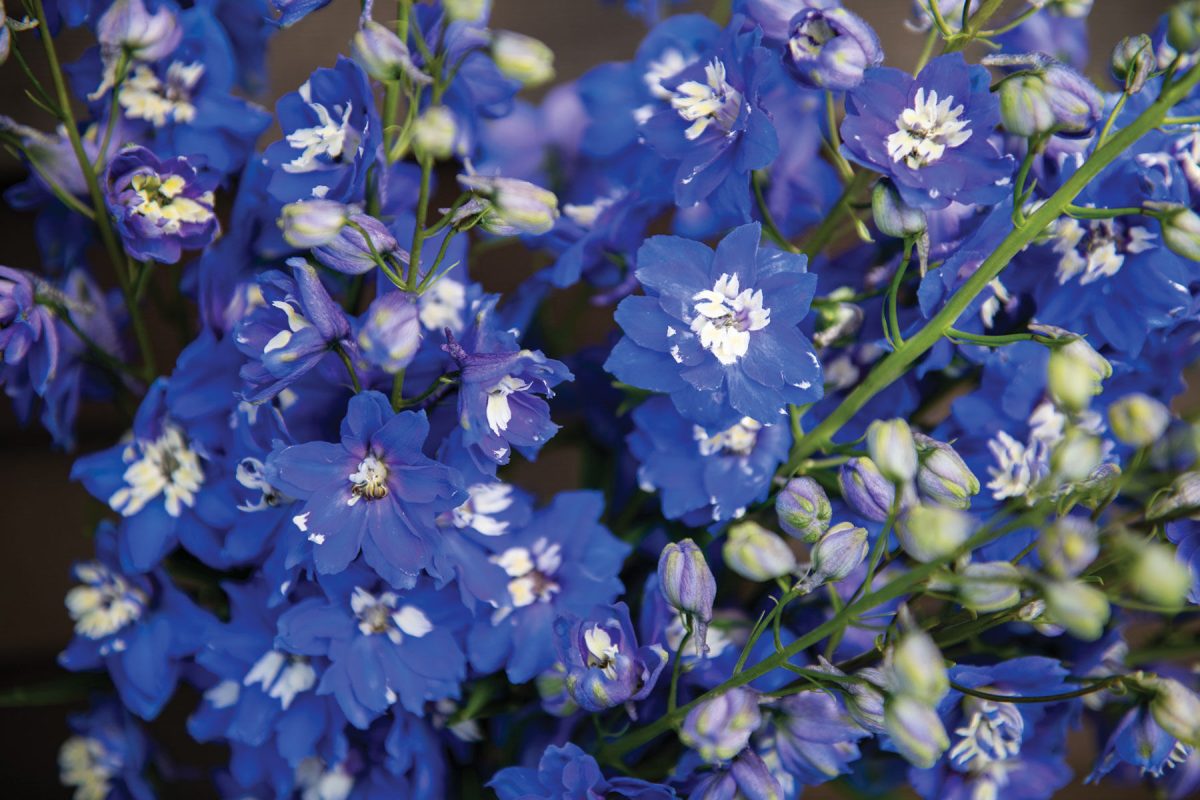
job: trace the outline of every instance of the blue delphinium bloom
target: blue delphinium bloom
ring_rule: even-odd
[[[368,171],[376,162],[382,141],[382,129],[367,76],[355,62],[340,57],[335,67],[317,69],[298,91],[284,96],[277,105],[277,115],[285,138],[266,147],[264,157],[272,172],[268,187],[271,196],[284,203],[316,197],[350,203],[363,201]]]
[[[539,510],[524,529],[504,538],[503,545],[491,559],[508,574],[507,595],[492,614],[476,619],[468,640],[472,667],[486,674],[505,666],[510,681],[521,684],[553,666],[555,659],[553,623],[557,617],[565,614],[586,615],[596,604],[612,603],[624,588],[617,574],[631,549],[598,522],[604,502],[598,493],[577,491],[559,493],[547,508]]]
[[[268,400],[318,366],[336,346],[354,352],[350,323],[341,307],[330,297],[314,267],[303,259],[289,259],[292,276],[273,270],[262,273],[257,280],[257,294],[261,299],[237,325],[234,336],[238,349],[251,360],[242,367],[241,374],[247,385],[245,400],[256,403]],[[335,368],[344,376],[341,364]]]
[[[952,690],[939,706],[946,730],[951,733],[951,746],[943,760],[929,770],[910,769],[910,779],[922,797],[970,800],[984,793],[1027,800],[1044,800],[1070,781],[1071,773],[1065,758],[1069,703],[1006,703],[965,695]],[[1000,695],[1040,696],[1064,693],[1072,688],[1063,681],[1069,672],[1054,659],[1032,656],[1013,659],[989,667],[957,666],[950,670],[950,680],[966,687]]]
[[[107,699],[97,703],[85,713],[72,714],[68,720],[72,735],[63,743],[58,753],[59,777],[64,786],[74,788],[76,798],[127,798],[131,800],[153,800],[155,795],[150,783],[143,773],[150,758],[150,747],[147,738],[135,720],[115,700]]]
[[[349,401],[339,443],[309,442],[274,451],[266,464],[269,483],[301,501],[292,522],[313,544],[313,561],[319,574],[340,573],[361,552],[368,563],[395,586],[411,586],[420,572],[428,567],[436,541],[435,517],[460,505],[466,498],[459,474],[421,453],[430,428],[423,412],[394,413],[386,396],[374,391],[357,394]]]
[[[666,397],[652,397],[632,411],[635,431],[627,439],[630,452],[639,461],[638,482],[644,490],[661,492],[663,514],[669,519],[681,519],[690,524],[707,524],[737,518],[753,503],[766,497],[776,470],[787,458],[791,442],[789,427],[781,420],[771,425],[763,425],[747,416],[726,429],[706,428],[686,420]]]
[[[779,70],[770,51],[758,45],[761,35],[756,29],[745,33],[742,29],[743,17],[734,18],[718,39],[711,55],[663,78],[659,84],[667,102],[651,108],[653,114],[640,126],[641,133],[652,148],[666,159],[679,162],[675,176],[675,201],[685,209],[707,199],[715,209],[746,219],[751,207],[750,172],[768,166],[779,152],[778,138],[770,117],[760,105],[760,97]]]
[[[1176,553],[1178,559],[1189,567],[1193,578],[1192,587],[1188,595],[1188,600],[1193,603],[1200,604],[1200,522],[1189,519],[1183,519],[1169,523],[1164,527],[1168,539],[1178,547]]]
[[[182,669],[182,661],[202,647],[208,632],[217,621],[172,585],[166,573],[132,574],[125,572],[119,559],[116,528],[104,523],[96,532],[96,559],[76,564],[72,572],[79,583],[66,595],[66,606],[75,625],[75,637],[57,659],[64,668],[74,671],[106,668],[126,708],[144,719],[154,719],[173,693]]]
[[[551,800],[615,798],[625,798],[629,800],[667,800],[676,796],[673,790],[668,787],[629,777],[605,778],[595,759],[570,742],[563,745],[547,747],[540,759],[537,767],[510,767],[500,770],[487,785],[494,790],[501,800]]]
[[[210,243],[219,231],[219,223],[215,214],[213,192],[217,183],[217,175],[199,170],[183,157],[161,161],[147,148],[132,145],[113,157],[106,174],[106,201],[126,250],[136,259],[172,263],[179,261],[183,250],[199,249]]]
[[[924,208],[943,208],[952,201],[992,205],[1012,190],[1009,185],[1014,163],[1011,156],[1002,156],[989,139],[999,120],[999,102],[988,90],[990,79],[987,69],[966,63],[960,53],[935,58],[914,78],[899,70],[880,66],[866,71],[863,82],[846,96],[847,115],[841,126],[844,155],[852,161],[892,177],[906,203]]]
[[[615,315],[626,335],[616,346],[604,367],[623,382],[644,389],[669,393],[682,416],[706,427],[730,426],[745,416],[767,424],[779,419],[787,404],[807,404],[822,397],[821,367],[810,342],[796,327],[808,312],[817,277],[806,273],[806,258],[759,246],[761,227],[755,223],[736,228],[721,241],[715,252],[701,243],[676,237],[655,236],[639,249],[637,276],[648,294],[624,299]]]
[[[805,86],[834,90],[851,90],[861,83],[865,69],[879,66],[883,60],[883,51],[879,40],[873,29],[859,16],[839,6],[802,8],[790,22],[784,62],[799,81]]]
[[[38,394],[44,394],[55,375],[59,356],[59,339],[55,320],[50,310],[37,302],[39,279],[22,271],[0,265],[0,352],[3,356],[3,366],[0,370],[0,375],[6,385],[17,376],[9,374],[18,369],[27,374],[27,380]]]
[[[633,701],[645,699],[653,690],[659,675],[667,662],[667,653],[659,643],[639,646],[626,605],[620,602],[610,606],[602,605],[594,607],[585,617],[566,616],[556,619],[554,627],[555,647],[560,662],[565,666],[567,691],[581,708],[595,712]]]
[[[348,721],[362,729],[397,702],[410,713],[424,715],[426,702],[458,698],[467,663],[460,640],[470,615],[448,589],[439,591],[426,584],[398,593],[360,563],[334,576],[328,576],[321,581],[327,596],[305,599],[292,606],[279,618],[276,645],[284,650],[304,656],[329,658],[330,664],[324,670],[316,693],[334,695]]]
[[[827,691],[809,691],[784,698],[770,718],[770,725],[763,737],[763,751],[778,759],[779,768],[775,773],[789,797],[799,786],[818,785],[850,772],[850,763],[857,760],[861,754],[856,741],[871,735],[853,720],[839,696]],[[788,786],[792,782],[798,786]]]
[[[282,27],[288,27],[298,22],[310,14],[328,5],[331,0],[270,0],[271,8],[278,16],[276,23]]]
[[[1195,750],[1169,734],[1157,723],[1145,704],[1139,704],[1128,710],[1109,736],[1093,770],[1088,776],[1087,783],[1097,782],[1114,770],[1126,764],[1142,775],[1159,778],[1172,773],[1178,765],[1186,762]]]
[[[500,330],[493,311],[495,301],[491,300],[478,312],[472,337],[464,343],[458,343],[448,328],[446,349],[461,369],[458,411],[458,421],[463,433],[463,441],[497,463],[507,463],[514,447],[530,458],[557,432],[558,426],[551,422],[546,397],[553,397],[553,386],[573,377],[565,365],[537,351],[522,349],[512,331]]]

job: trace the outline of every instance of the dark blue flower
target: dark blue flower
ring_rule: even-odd
[[[302,502],[292,522],[314,544],[312,556],[318,574],[331,574],[343,571],[360,552],[373,568],[396,586],[413,585],[418,574],[429,567],[437,541],[435,516],[458,506],[466,499],[459,474],[421,453],[430,428],[423,412],[393,412],[387,397],[377,392],[365,392],[351,398],[341,428],[341,443],[311,442],[287,447],[273,453],[265,466],[269,483]]]
[[[629,777],[605,778],[596,760],[570,742],[562,746],[549,746],[542,755],[537,768],[525,767],[509,767],[499,771],[487,785],[494,790],[501,800],[601,800],[605,798],[625,798],[629,800],[667,800],[676,796],[673,790],[668,787]]]
[[[785,62],[799,81],[807,86],[832,90],[852,90],[861,83],[865,69],[879,66],[883,60],[883,52],[877,34],[862,18],[843,8],[837,6],[829,8],[804,8],[790,22],[785,57]]]
[[[745,416],[767,424],[779,419],[787,404],[806,404],[822,397],[821,366],[808,340],[796,327],[807,313],[817,278],[805,273],[806,258],[759,246],[761,227],[756,223],[734,229],[713,251],[701,243],[676,237],[659,236],[649,239],[639,251],[637,276],[648,294],[623,300],[615,315],[625,334],[604,366],[621,381],[645,389],[669,393],[682,416],[708,428],[733,425]]]
[[[44,394],[55,375],[59,356],[59,339],[53,314],[47,307],[38,303],[38,279],[24,272],[0,265],[0,351],[3,355],[4,370],[0,374],[5,376],[7,384],[9,370],[20,368],[28,374],[28,379],[37,393]]]
[[[217,182],[215,174],[200,171],[183,156],[161,161],[149,149],[134,145],[120,152],[109,164],[105,180],[107,206],[115,221],[125,248],[136,259],[172,263],[179,261],[183,251],[202,248],[212,241],[219,231],[219,223],[215,214],[213,192]]]
[[[620,603],[596,606],[585,616],[564,616],[557,619],[554,626],[555,646],[559,661],[565,666],[567,691],[581,708],[594,712],[646,698],[651,693],[668,658],[665,650],[658,643],[639,647],[626,604]]]
[[[58,751],[59,779],[65,787],[73,787],[77,797],[137,800],[153,800],[155,794],[144,773],[149,765],[150,747],[148,740],[136,721],[115,700],[107,699],[96,703],[85,713],[72,714],[68,721],[72,734]]]
[[[866,71],[863,83],[846,96],[847,115],[841,126],[844,155],[852,161],[892,177],[904,200],[912,206],[942,208],[953,202],[992,205],[1009,193],[1013,159],[999,153],[989,139],[999,120],[999,102],[988,91],[990,75],[983,67],[968,65],[958,53],[933,59],[915,79],[895,68],[879,67]]]

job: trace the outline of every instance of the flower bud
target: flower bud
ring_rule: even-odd
[[[428,155],[436,159],[447,159],[454,153],[458,140],[458,127],[455,115],[449,108],[440,105],[427,108],[414,122],[413,133],[413,146],[418,153]]]
[[[432,83],[432,78],[414,65],[408,45],[390,28],[372,20],[367,20],[353,38],[352,49],[353,57],[371,77],[384,83],[398,81],[406,76],[419,86]]]
[[[680,737],[684,744],[697,751],[701,758],[710,763],[725,762],[737,756],[747,745],[752,735],[762,724],[757,692],[741,687],[731,689],[716,697],[701,704],[688,713],[680,730]]]
[[[751,799],[774,800],[785,796],[779,781],[765,762],[753,749],[746,749],[732,763],[729,773],[734,782],[736,789],[735,797]],[[705,798],[697,798],[697,800],[722,800],[730,795],[722,791]]]
[[[1134,589],[1146,601],[1162,607],[1178,608],[1183,605],[1192,586],[1192,577],[1188,565],[1177,559],[1174,547],[1163,543],[1146,543],[1138,541],[1134,553],[1134,559],[1129,572],[1129,580]]]
[[[312,249],[313,256],[323,265],[338,272],[354,275],[363,274],[372,270],[377,266],[376,255],[381,256],[387,253],[403,253],[398,243],[384,224],[373,217],[362,214],[355,214],[350,216],[346,225],[329,241]],[[365,234],[371,238],[369,244]]]
[[[329,243],[339,234],[349,217],[349,211],[344,204],[329,200],[314,199],[305,201],[296,202],[283,206],[278,222],[286,242],[293,247],[300,249],[308,249]]]
[[[908,555],[919,562],[926,563],[951,556],[963,545],[970,533],[972,520],[970,516],[959,510],[942,506],[915,505],[897,520],[896,533],[901,546]]]
[[[775,507],[778,519],[785,533],[808,543],[816,542],[828,528],[831,520],[832,510],[827,494],[818,482],[808,477],[792,478],[777,497]]]
[[[949,745],[949,740],[942,722],[935,709],[910,696],[899,695],[888,698],[885,705],[884,724],[892,743],[900,754],[914,766],[920,769],[931,769]]]
[[[1152,521],[1167,518],[1172,518],[1190,515],[1200,510],[1200,472],[1186,472],[1176,477],[1170,486],[1155,496],[1146,512],[1146,519]]]
[[[1001,83],[999,94],[1002,123],[1007,131],[1014,135],[1028,138],[1052,130],[1055,125],[1054,113],[1046,94],[1045,78],[1035,72],[1021,72],[1008,77]]]
[[[1166,36],[1168,44],[1177,51],[1181,53],[1189,53],[1200,47],[1200,3],[1195,0],[1187,0],[1172,7],[1167,13],[1167,29]]]
[[[97,21],[96,36],[103,49],[112,52],[126,51],[137,60],[152,63],[165,57],[175,49],[182,37],[182,31],[171,8],[165,5],[152,14],[147,11],[143,0],[116,0]]]
[[[483,22],[490,13],[491,0],[443,0],[442,6],[448,18],[454,21]]]
[[[419,310],[414,295],[401,291],[387,291],[375,297],[368,309],[357,338],[361,353],[367,361],[390,374],[396,374],[411,363],[420,344],[422,328],[419,317]]]
[[[1060,483],[1072,483],[1087,480],[1098,466],[1103,454],[1103,446],[1099,438],[1081,427],[1072,427],[1067,430],[1062,440],[1055,446],[1050,459],[1051,471]]]
[[[853,458],[844,464],[839,472],[839,483],[844,499],[857,513],[868,519],[881,522],[887,519],[895,498],[896,486],[891,481],[884,477],[870,458]]]
[[[691,615],[696,625],[695,636],[702,652],[707,652],[707,623],[711,621],[716,591],[716,582],[701,549],[689,538],[677,543],[668,543],[661,552],[657,571],[661,590],[670,605],[680,612]]]
[[[1157,209],[1164,242],[1171,251],[1184,258],[1194,261],[1200,261],[1200,215],[1190,208],[1174,204],[1158,203],[1145,203],[1145,207]]]
[[[911,206],[904,202],[893,182],[885,178],[877,181],[872,194],[872,209],[874,222],[879,231],[885,235],[897,238],[908,238],[917,236],[927,230],[927,220],[924,210]]]
[[[1067,516],[1059,518],[1042,532],[1037,545],[1039,557],[1046,572],[1055,578],[1064,579],[1077,576],[1093,561],[1099,552],[1098,527],[1086,517]]]
[[[723,556],[727,566],[739,575],[753,581],[766,581],[792,573],[796,567],[795,555],[781,537],[754,522],[743,522],[729,528],[723,550]]]
[[[554,193],[523,180],[511,178],[470,175],[461,175],[457,177],[462,186],[488,199],[492,207],[486,211],[480,224],[486,230],[496,235],[509,236],[524,234],[540,235],[552,229],[559,214],[556,197]]]
[[[1093,642],[1100,637],[1110,617],[1109,602],[1103,592],[1087,584],[1073,580],[1047,583],[1041,588],[1049,621],[1061,626],[1077,638]]]
[[[879,667],[870,667],[858,671],[855,676],[862,679],[846,686],[850,694],[844,696],[847,711],[859,726],[872,733],[885,733],[884,718],[885,697],[878,687],[886,685],[887,681],[886,675]],[[821,656],[822,665],[829,664]]]
[[[785,61],[799,82],[808,87],[839,91],[851,90],[862,83],[865,69],[881,65],[884,56],[879,39],[872,29],[863,19],[843,8],[835,6],[827,8],[811,7],[801,10],[789,23]]]
[[[897,693],[912,697],[926,704],[934,705],[941,700],[949,690],[949,680],[942,655],[932,637],[914,624],[903,634],[891,653],[891,666],[893,681],[892,689]]]
[[[1157,441],[1165,432],[1171,418],[1170,411],[1159,401],[1143,393],[1132,393],[1121,398],[1110,406],[1108,412],[1110,427],[1114,435],[1122,442],[1137,447],[1146,447]]]
[[[496,31],[492,41],[492,57],[500,71],[506,76],[519,82],[526,87],[542,85],[554,79],[554,54],[548,46],[536,38],[509,31]]]
[[[1062,409],[1069,412],[1078,412],[1087,408],[1092,397],[1101,392],[1101,378],[1097,374],[1093,364],[1081,357],[1079,350],[1073,350],[1069,345],[1053,350],[1048,360],[1047,384],[1050,395],[1055,404]]]
[[[970,506],[972,496],[980,491],[979,481],[953,447],[920,433],[914,433],[919,460],[916,482],[921,494],[938,505],[965,510]]]
[[[842,522],[829,529],[821,538],[812,551],[813,573],[809,580],[820,583],[841,581],[857,568],[865,559],[868,549],[868,532],[864,528],[856,526],[848,522]]]
[[[902,419],[875,420],[868,427],[866,437],[869,455],[884,476],[895,483],[906,483],[915,477],[917,470],[917,452],[913,434],[907,422]]]
[[[1133,36],[1127,36],[1120,40],[1113,50],[1111,61],[1111,71],[1116,80],[1124,85],[1126,93],[1133,94],[1141,91],[1148,77],[1157,67],[1153,44],[1149,36],[1144,33]]]
[[[975,562],[964,567],[959,573],[962,582],[958,589],[958,597],[964,607],[978,613],[989,613],[1009,608],[1020,602],[1020,587],[1021,575],[1019,569],[1013,564],[1007,561],[995,561],[993,562]]]
[[[988,64],[1025,67],[1002,80],[999,90],[1001,118],[1006,129],[1015,135],[1027,137],[1052,133],[1080,136],[1090,133],[1102,115],[1104,104],[1103,97],[1091,82],[1072,68],[1042,54],[1027,55],[998,55],[984,59]]]
[[[1153,691],[1154,695],[1149,704],[1149,709],[1153,718],[1164,731],[1181,742],[1191,747],[1200,746],[1200,698],[1191,690],[1177,680],[1154,675],[1146,677],[1140,682],[1142,686]]]
[[[1118,488],[1121,472],[1119,465],[1112,463],[1102,463],[1094,468],[1085,480],[1077,482],[1071,487],[1071,497],[1088,509],[1094,509],[1108,500]]]

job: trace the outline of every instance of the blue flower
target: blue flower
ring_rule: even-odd
[[[777,714],[772,717],[773,732],[767,737],[780,768],[776,776],[786,783],[782,773],[801,785],[818,785],[850,772],[849,764],[859,758],[861,754],[856,742],[870,734],[852,719],[841,700],[834,694],[827,691],[807,691],[787,697],[780,703]]]
[[[604,366],[621,381],[640,388],[669,393],[682,416],[708,428],[733,425],[745,416],[767,424],[780,418],[787,404],[806,404],[822,397],[821,367],[810,343],[796,326],[807,313],[817,278],[805,273],[805,257],[759,247],[760,226],[756,223],[738,227],[722,240],[715,253],[702,243],[676,237],[655,236],[639,249],[637,276],[648,294],[624,299],[615,315],[625,334]]]
[[[439,591],[423,584],[398,593],[360,563],[335,576],[325,578],[322,584],[328,596],[302,600],[283,613],[278,622],[277,647],[298,655],[329,658],[316,691],[320,695],[332,694],[348,720],[357,727],[364,728],[398,702],[409,713],[424,715],[426,702],[458,698],[467,663],[459,640],[470,615],[446,590]]]
[[[286,95],[278,102],[276,112],[285,138],[268,146],[264,153],[265,160],[272,172],[268,187],[271,197],[283,203],[320,197],[346,203],[363,202],[368,170],[375,165],[382,142],[382,129],[367,76],[355,62],[340,56],[335,67],[316,70],[297,92]]]
[[[557,432],[558,426],[551,422],[548,405],[543,397],[553,397],[553,386],[574,378],[565,365],[537,351],[521,349],[513,332],[501,330],[493,313],[494,299],[478,312],[472,337],[464,346],[456,341],[448,328],[446,351],[454,358],[461,370],[458,408],[459,424],[463,432],[463,441],[497,463],[507,464],[514,446],[530,459]]]
[[[610,606],[598,605],[584,617],[570,616],[559,617],[554,624],[555,646],[559,661],[566,667],[566,690],[581,708],[595,712],[648,697],[667,661],[667,654],[661,645],[655,644],[639,647],[626,604],[620,602]]]
[[[487,785],[494,790],[501,800],[601,800],[605,798],[625,798],[629,800],[667,800],[676,796],[673,790],[668,787],[629,777],[605,778],[597,762],[577,746],[569,742],[563,745],[547,747],[541,757],[537,768],[525,767],[509,767],[499,771]]]
[[[1087,778],[1087,783],[1097,782],[1113,770],[1123,765],[1128,765],[1134,768],[1142,775],[1160,778],[1191,757],[1194,749],[1177,740],[1161,728],[1150,713],[1146,704],[1138,704],[1126,712],[1108,738],[1093,770]]]
[[[475,622],[468,641],[472,666],[485,674],[506,666],[509,680],[519,684],[529,680],[553,666],[555,659],[553,623],[557,617],[569,614],[585,616],[594,606],[613,602],[624,588],[617,576],[630,548],[597,522],[604,505],[598,493],[576,491],[559,493],[547,508],[538,511],[526,528],[503,539],[504,548],[490,558],[508,574],[507,593],[489,619],[486,615]]]
[[[175,587],[162,571],[144,575],[127,573],[120,563],[116,527],[104,523],[96,531],[96,559],[76,564],[72,572],[79,583],[66,595],[66,606],[74,624],[75,636],[57,660],[70,671],[107,669],[126,708],[144,719],[154,719],[173,693],[183,667],[183,660],[201,648],[215,620]]]
[[[992,205],[1009,193],[1013,159],[999,153],[989,139],[999,120],[999,102],[988,92],[989,74],[982,66],[969,66],[958,53],[933,59],[915,79],[895,68],[880,67],[867,70],[863,83],[847,95],[847,115],[842,124],[843,154],[854,162],[892,177],[905,202],[923,208],[942,208],[953,202]]]
[[[298,22],[310,14],[328,5],[331,0],[270,0],[271,9],[278,15],[277,24],[282,27],[288,27]]]
[[[247,385],[245,399],[253,403],[260,403],[273,397],[316,367],[337,347],[354,352],[350,324],[340,306],[331,299],[314,267],[303,259],[289,259],[293,277],[274,270],[264,272],[258,277],[257,288],[263,303],[254,306],[237,325],[234,336],[238,349],[252,360],[242,367],[241,374]]]
[[[1188,600],[1195,604],[1200,604],[1200,522],[1189,519],[1184,519],[1169,523],[1164,527],[1168,539],[1177,546],[1176,554],[1178,559],[1188,566],[1191,571],[1193,579],[1192,587],[1188,595]]]
[[[155,793],[144,774],[150,755],[149,742],[136,721],[113,699],[99,701],[85,713],[72,714],[68,721],[72,734],[58,751],[59,778],[64,786],[74,788],[76,797],[125,798],[132,800],[153,800]]]
[[[59,340],[54,316],[48,308],[37,301],[38,279],[22,271],[0,265],[0,352],[3,356],[3,374],[6,383],[11,380],[10,371],[18,368],[27,373],[29,381],[38,394],[44,394],[55,376],[59,355]]]
[[[428,568],[437,537],[434,521],[437,514],[458,507],[466,498],[459,473],[426,457],[421,451],[430,428],[423,412],[394,413],[387,398],[378,392],[365,392],[351,398],[341,428],[341,443],[311,442],[287,447],[273,453],[266,464],[269,483],[303,502],[292,522],[313,544],[313,560],[318,574],[341,573],[361,551],[368,564],[396,586],[411,586],[420,572]]]
[[[883,51],[877,35],[862,18],[838,6],[828,8],[812,7],[801,9],[791,21],[786,47],[785,62],[800,83],[806,86],[834,90],[850,90],[859,85],[867,68],[877,67],[883,62]]]
[[[722,430],[706,428],[685,420],[666,397],[652,397],[635,409],[632,415],[635,429],[627,439],[630,452],[639,461],[638,482],[644,489],[661,491],[663,514],[669,519],[682,519],[690,524],[700,525],[737,518],[752,504],[765,498],[776,470],[786,460],[791,444],[791,436],[786,424],[763,425],[747,417]]]
[[[198,171],[184,156],[161,161],[150,151],[137,145],[122,150],[109,164],[105,179],[107,204],[126,249],[136,259],[176,264],[184,250],[200,249],[210,243],[219,231],[219,224],[213,208],[216,174]]]
[[[675,176],[675,201],[684,209],[707,199],[718,210],[748,219],[751,204],[749,172],[768,166],[778,154],[779,142],[772,121],[760,104],[760,96],[776,77],[776,66],[771,52],[759,46],[760,32],[742,32],[743,18],[737,16],[721,34],[713,50],[706,58],[664,75],[659,83],[663,101],[639,128],[648,143],[661,157],[679,162]]]

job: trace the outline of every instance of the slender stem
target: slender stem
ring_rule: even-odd
[[[792,253],[800,253],[799,249],[792,245],[782,233],[775,222],[765,199],[763,188],[766,178],[765,173],[755,172],[751,179],[757,205],[762,219],[764,233],[778,246]]]
[[[850,165],[840,151],[841,143],[838,123],[836,101],[832,91],[826,90],[825,97],[826,123],[828,128],[831,153],[836,167],[843,181],[849,181],[853,174],[853,170]]]
[[[1107,138],[1117,117],[1123,108],[1129,97],[1129,93],[1122,93],[1115,103],[1114,107],[1108,116],[1097,138],[1097,147],[1101,146]],[[1164,118],[1164,123],[1166,122],[1166,118]]]
[[[114,356],[102,347],[84,331],[80,328],[71,315],[68,308],[58,303],[38,297],[37,302],[52,310],[57,318],[78,337],[101,364],[118,376],[123,375],[137,379],[139,375],[132,367]]]
[[[416,291],[421,267],[421,252],[425,236],[425,229],[428,210],[433,161],[431,157],[427,155],[420,156],[421,176],[412,244],[410,251],[410,261],[406,279],[406,286],[411,291]]]
[[[1000,35],[1012,31],[1041,10],[1039,5],[1032,5],[1009,22],[996,28],[987,30],[981,32],[981,36],[991,37]],[[964,11],[969,7],[969,3],[964,3]]]
[[[1053,703],[1085,696],[1105,690],[1125,679],[1124,675],[1112,677],[1077,690],[1052,695],[1030,696],[1020,696],[996,694],[964,686],[952,681],[950,683],[951,688],[964,694],[986,700],[1003,703],[1028,704]]]
[[[795,445],[783,474],[793,474],[803,460],[824,445],[873,397],[900,377],[922,355],[937,343],[982,290],[1000,274],[1010,261],[1047,227],[1096,176],[1132,144],[1161,123],[1167,111],[1188,94],[1200,80],[1200,65],[1192,67],[1182,79],[1168,86],[1152,104],[1129,125],[1118,132],[1102,147],[1093,153],[1063,185],[1019,226],[1009,233],[932,319],[900,347],[882,360],[856,388],[823,420]]]
[[[998,347],[1022,341],[1031,341],[1037,338],[1032,333],[1019,333],[1000,335],[982,335],[970,333],[949,326],[946,332],[947,339],[959,340],[987,347]]]
[[[673,712],[677,706],[677,692],[679,679],[682,671],[683,654],[693,635],[693,622],[690,614],[685,619],[685,633],[675,654],[668,700],[668,712]]]
[[[951,53],[961,51],[977,38],[984,25],[997,13],[1005,0],[984,0],[979,9],[969,19],[960,32],[954,34],[948,38],[944,53]],[[968,9],[970,5],[968,1],[965,5]],[[932,4],[936,7],[936,0]]]
[[[1191,115],[1189,116],[1169,116],[1164,118],[1162,122],[1163,125],[1179,125],[1196,124],[1200,123],[1200,115]]]
[[[914,73],[919,73],[930,60],[939,37],[939,32],[934,28],[927,33],[925,41],[914,68]]]
[[[801,250],[811,259],[820,253],[832,240],[836,234],[843,215],[851,211],[850,200],[862,188],[867,184],[871,174],[864,170],[858,170],[845,186],[842,194],[836,202],[834,207],[824,219],[819,227],[809,236]]]
[[[127,76],[130,59],[128,51],[122,50],[115,72],[114,84],[111,90],[111,96],[109,114],[102,140],[101,146],[97,155],[96,166],[97,171],[105,163],[117,120],[120,116],[119,96],[121,87]]]
[[[440,390],[455,385],[460,372],[457,371],[440,376],[436,379],[420,394],[414,397],[400,400],[399,408],[419,406],[427,399],[432,396]],[[395,387],[395,381],[393,387]]]
[[[403,398],[403,390],[405,379],[405,369],[401,369],[394,375],[392,385],[390,398],[393,409],[398,411],[405,404]]]
[[[384,152],[390,154],[394,145],[397,132],[395,130],[395,120],[397,115],[399,102],[400,83],[394,80],[385,82],[385,91],[383,112],[384,136]]]
[[[903,257],[896,270],[889,285],[888,296],[889,326],[894,346],[898,347],[904,344],[898,316],[898,295],[908,266],[910,261],[914,243],[914,239],[906,238]]]
[[[350,357],[343,347],[339,343],[333,348],[344,364],[351,379],[355,394],[361,393],[362,389],[356,370]]]
[[[454,265],[439,273],[438,268],[444,261],[449,245],[458,231],[450,230],[445,235],[433,262],[429,267],[426,275],[421,281],[416,288],[417,295],[422,294],[433,282],[447,271],[453,268]]]
[[[1140,207],[1098,208],[1072,205],[1067,206],[1064,212],[1069,216],[1082,219],[1106,219],[1129,215],[1142,215],[1147,214],[1147,210]]]

